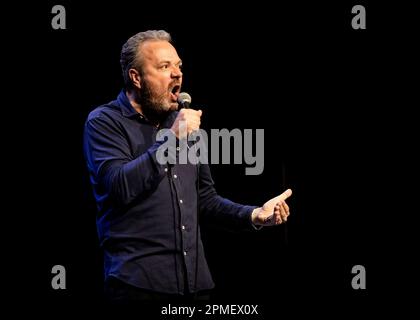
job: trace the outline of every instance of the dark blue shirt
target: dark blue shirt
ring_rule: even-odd
[[[255,207],[237,204],[219,196],[216,192],[208,165],[200,164],[199,171],[194,164],[160,164],[156,158],[157,149],[162,145],[163,141],[156,141],[156,133],[163,127],[170,127],[177,113],[172,113],[164,125],[158,128],[153,125],[132,107],[125,93],[121,92],[116,100],[97,108],[89,114],[85,125],[84,140],[84,151],[98,209],[97,228],[101,246],[104,250],[105,278],[112,276],[136,287],[164,293],[176,294],[211,289],[214,285],[204,254],[197,221],[197,200],[200,214],[212,218],[218,218],[228,225],[233,224],[240,228],[252,229],[251,212]],[[197,177],[199,173],[199,181],[197,194]]]

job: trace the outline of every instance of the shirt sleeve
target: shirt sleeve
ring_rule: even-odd
[[[135,199],[156,187],[165,175],[165,170],[166,166],[159,163],[156,158],[156,151],[163,142],[155,142],[147,151],[136,158],[132,156],[128,142],[121,127],[115,122],[109,120],[106,115],[99,115],[90,119],[86,122],[84,134],[84,150],[89,170],[94,179],[93,183],[99,185],[99,189],[103,189],[103,194],[107,193],[113,200],[122,205],[128,205]]]
[[[229,229],[234,229],[253,230],[258,229],[252,224],[251,215],[253,211],[257,206],[244,205],[236,203],[228,199],[222,197],[218,195],[215,189],[209,166],[204,164],[200,165],[199,190],[199,199],[200,213],[205,216],[206,219],[210,219],[222,224]]]

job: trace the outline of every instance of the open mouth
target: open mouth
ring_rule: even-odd
[[[181,85],[176,85],[170,90],[171,98],[174,102],[176,102],[180,92],[181,87],[179,86]]]

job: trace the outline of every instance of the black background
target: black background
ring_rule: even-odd
[[[256,233],[232,233],[211,224],[203,224],[203,238],[210,267],[216,283],[214,301],[226,303],[259,303],[266,314],[280,314],[286,310],[302,312],[308,307],[324,312],[338,306],[355,312],[402,292],[404,268],[400,271],[412,235],[407,217],[413,210],[405,209],[410,193],[399,178],[411,178],[412,171],[407,171],[415,128],[408,111],[414,104],[409,98],[416,88],[414,66],[414,24],[405,5],[372,4],[367,2],[327,3],[298,2],[268,4],[260,1],[230,5],[210,2],[193,4],[166,2],[158,4],[119,1],[108,3],[48,3],[21,7],[13,25],[23,22],[27,28],[10,34],[10,62],[18,61],[11,83],[15,90],[10,110],[17,123],[7,134],[16,138],[7,150],[13,163],[19,166],[9,189],[17,224],[5,226],[15,234],[8,239],[14,243],[9,261],[14,271],[10,278],[23,280],[24,285],[15,286],[17,298],[25,302],[42,301],[41,305],[60,305],[69,308],[79,304],[96,305],[101,303],[102,277],[102,258],[96,237],[95,208],[82,153],[82,130],[87,114],[96,106],[114,99],[122,86],[119,62],[120,48],[127,38],[140,31],[163,28],[171,33],[176,47],[184,63],[184,89],[193,96],[193,107],[203,109],[203,128],[252,129],[263,128],[265,132],[265,169],[261,176],[245,176],[245,165],[214,165],[212,171],[218,193],[236,202],[260,205],[289,186],[294,192],[289,202],[292,212],[287,227],[266,228]],[[367,30],[353,30],[351,9],[354,4],[364,4],[367,11]],[[58,264],[66,266],[67,290],[51,289],[51,267]],[[359,263],[367,270],[367,290],[353,290],[351,268]],[[67,30],[53,30],[51,8],[56,4],[66,7]]]

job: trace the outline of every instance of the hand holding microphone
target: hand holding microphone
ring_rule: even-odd
[[[194,131],[198,130],[200,128],[202,111],[198,110],[191,109],[189,108],[191,101],[191,96],[187,93],[181,92],[177,100],[181,108],[171,128],[172,131],[174,132],[178,139],[182,139],[187,138],[188,134],[190,134]]]

